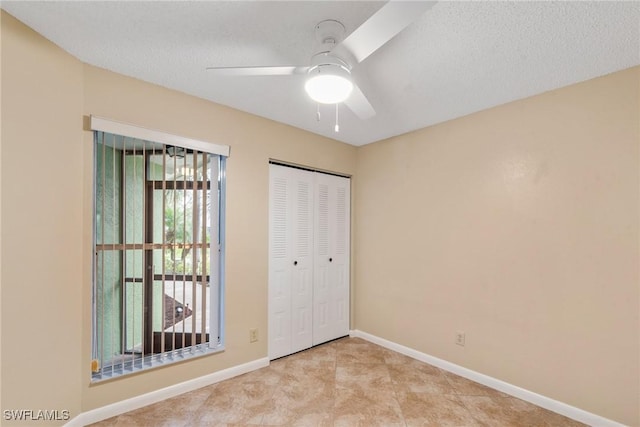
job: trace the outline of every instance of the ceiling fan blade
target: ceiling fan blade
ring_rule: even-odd
[[[337,53],[344,49],[350,53],[358,63],[362,61],[408,26],[434,5],[437,1],[392,1],[387,3],[338,45],[332,50]]]
[[[245,67],[207,67],[207,71],[222,76],[267,76],[288,75],[301,74],[306,73],[309,67],[303,66],[249,66]]]
[[[353,90],[348,98],[343,103],[350,109],[362,120],[366,120],[376,115],[375,111],[364,94],[357,85],[354,84]]]

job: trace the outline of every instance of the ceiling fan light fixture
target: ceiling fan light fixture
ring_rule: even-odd
[[[353,85],[349,70],[344,66],[337,64],[322,64],[311,68],[308,72],[308,78],[305,85],[305,89],[308,94],[314,101],[324,104],[335,104],[343,102],[349,97],[353,89]]]

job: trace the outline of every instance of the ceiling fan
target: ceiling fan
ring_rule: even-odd
[[[353,68],[407,27],[437,2],[434,1],[389,1],[351,34],[344,39],[345,27],[338,20],[325,20],[315,26],[316,38],[321,47],[311,58],[310,64],[306,66],[257,66],[235,67],[208,67],[207,70],[218,75],[229,76],[267,76],[307,74],[305,90],[314,101],[325,104],[338,104],[342,102],[361,119],[365,120],[375,116],[375,110],[364,94],[353,80],[351,73]]]

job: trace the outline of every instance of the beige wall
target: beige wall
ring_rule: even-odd
[[[1,308],[2,324],[2,409],[67,409],[77,414],[80,409],[80,378],[82,324],[81,311],[82,303],[83,228],[82,205],[83,176],[82,171],[82,65],[3,12],[1,19],[2,43],[1,47],[2,63],[2,162],[1,166],[2,200],[2,304]]]
[[[2,122],[0,151],[2,328],[2,409],[68,409],[76,414],[265,356],[267,323],[267,230],[268,158],[356,175],[354,191],[354,269],[356,276],[352,326],[593,412],[630,424],[638,424],[639,307],[638,252],[638,124],[639,72],[637,68],[497,108],[359,149],[81,63],[2,12]],[[83,130],[83,120],[89,113],[169,132],[231,145],[231,156],[228,163],[227,350],[223,353],[94,386],[89,386],[91,261],[91,133]],[[453,333],[465,330],[468,344],[463,348],[453,345]],[[261,341],[249,345],[248,328],[259,327]]]
[[[269,158],[350,174],[355,172],[356,148],[261,118],[80,63],[2,11],[2,257],[2,409],[70,409],[72,415],[267,356],[267,308],[268,162]],[[89,371],[91,350],[92,132],[83,131],[83,119],[92,114],[181,135],[231,145],[231,155],[227,164],[226,352],[92,386]],[[248,329],[258,327],[261,340],[250,345]]]
[[[356,328],[597,414],[631,425],[640,425],[639,230],[640,68],[635,68],[488,110],[358,149],[356,200],[356,283]],[[466,331],[466,347],[454,345],[455,331]]]

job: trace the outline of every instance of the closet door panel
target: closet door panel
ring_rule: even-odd
[[[350,179],[319,173],[316,176],[316,210],[317,216],[315,228],[316,234],[316,245],[314,295],[314,345],[347,335],[349,331],[349,269]]]
[[[314,207],[313,192],[313,174],[303,170],[290,169],[293,183],[292,227],[293,267],[292,312],[293,317],[292,322],[293,327],[292,352],[296,352],[312,346],[313,278],[313,243],[314,239],[313,230],[314,225],[313,220]]]
[[[313,344],[316,345],[333,339],[334,332],[333,320],[335,316],[332,304],[332,277],[329,260],[331,251],[330,244],[331,239],[330,232],[330,184],[327,180],[328,175],[316,174],[315,209],[316,213],[315,228],[316,237],[314,269],[315,275],[314,281]]]
[[[335,316],[334,323],[334,332],[335,338],[349,334],[350,291],[350,179],[332,176],[333,188],[333,198],[336,207],[332,210],[333,217],[331,222],[332,236],[332,254],[330,266],[334,284],[332,297]]]
[[[283,171],[270,165],[270,174],[269,221],[270,226],[269,241],[269,284],[268,288],[269,324],[269,354],[271,358],[277,358],[291,353],[292,342],[291,319],[292,282],[291,253],[290,245],[292,232],[288,226],[291,220],[290,179]]]

